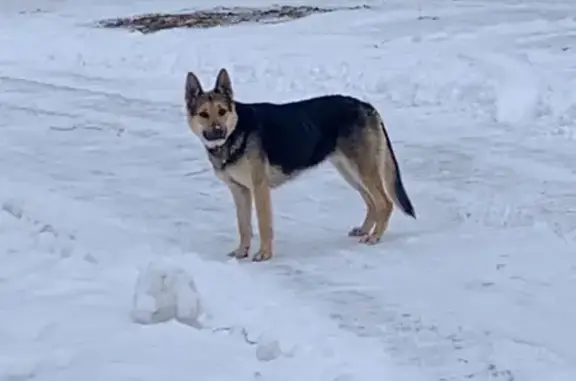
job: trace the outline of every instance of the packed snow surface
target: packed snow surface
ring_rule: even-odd
[[[283,24],[249,25],[201,30],[179,29],[147,35],[93,27],[100,18],[190,9],[190,1],[88,0],[4,0],[0,2],[0,381],[156,381],[161,380],[364,381],[383,380],[576,381],[576,9],[573,0],[367,1],[372,8],[318,15]],[[364,217],[362,199],[327,165],[273,193],[277,256],[267,263],[238,262],[225,257],[238,241],[230,192],[212,174],[203,149],[186,127],[183,100],[184,77],[191,70],[209,87],[221,66],[229,69],[238,100],[284,102],[327,93],[345,93],[370,101],[381,111],[397,154],[407,189],[419,214],[416,222],[396,212],[381,244],[367,248],[345,234]],[[224,1],[217,5],[267,5],[267,0]],[[353,5],[350,1],[302,0],[310,5]],[[194,8],[215,6],[212,1],[193,1]]]

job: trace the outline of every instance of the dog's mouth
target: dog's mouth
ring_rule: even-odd
[[[210,149],[217,148],[222,146],[226,143],[226,139],[220,139],[216,140],[204,140],[204,146]]]
[[[225,128],[220,127],[216,127],[214,128],[206,129],[202,131],[202,136],[205,141],[210,142],[214,142],[227,139],[226,138],[227,132]]]
[[[216,128],[206,129],[202,131],[202,138],[204,145],[208,148],[215,148],[221,146],[226,143],[227,137],[227,131],[225,128],[217,127]]]

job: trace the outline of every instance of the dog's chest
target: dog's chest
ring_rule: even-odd
[[[248,159],[242,159],[235,163],[227,165],[224,169],[215,169],[216,174],[221,180],[226,181],[230,179],[250,189],[253,189],[252,174],[252,169]],[[284,184],[295,177],[300,173],[293,173],[287,174],[282,171],[281,168],[269,165],[265,165],[265,169],[270,188],[276,188]]]
[[[242,185],[251,189],[252,185],[251,169],[249,163],[247,159],[242,159],[235,163],[226,165],[224,169],[219,169],[215,168],[216,175],[222,180],[226,182],[226,181],[231,180]]]

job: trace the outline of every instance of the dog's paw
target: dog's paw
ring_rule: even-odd
[[[240,247],[236,249],[228,254],[228,256],[234,258],[239,259],[243,259],[248,257],[249,253],[249,248],[245,247]]]
[[[354,227],[348,232],[348,236],[351,237],[360,237],[364,236],[368,234],[369,233],[365,231],[360,227]]]
[[[380,242],[380,237],[372,234],[366,234],[362,236],[361,237],[359,241],[361,243],[369,245],[374,245]]]
[[[270,260],[272,257],[272,252],[268,250],[260,250],[253,256],[252,261],[256,262],[260,262]]]

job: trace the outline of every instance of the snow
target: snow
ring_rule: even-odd
[[[0,380],[191,380],[432,380],[563,381],[576,379],[576,244],[576,164],[576,9],[570,0],[368,1],[375,9],[331,13],[275,25],[249,25],[203,30],[174,30],[148,35],[92,28],[98,18],[191,8],[186,1],[3,0],[0,5],[0,264]],[[194,70],[207,87],[223,65],[229,69],[237,96],[244,101],[286,101],[339,91],[371,101],[383,114],[418,215],[416,222],[396,212],[381,245],[365,248],[345,234],[363,218],[362,201],[328,165],[273,193],[277,256],[268,263],[235,262],[226,256],[237,240],[232,198],[211,172],[200,144],[186,128],[182,97],[185,72]],[[263,5],[267,0],[244,0],[241,5]],[[214,5],[199,0],[194,7]]]

